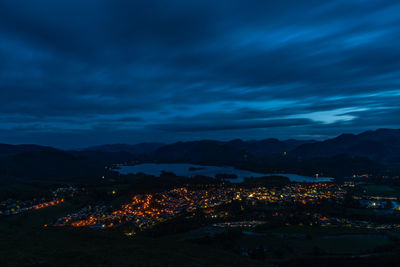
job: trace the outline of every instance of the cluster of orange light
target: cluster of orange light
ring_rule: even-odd
[[[339,198],[343,198],[347,191],[341,191],[335,184],[331,183],[312,183],[308,184],[302,184],[295,189],[291,196],[296,201],[300,201],[302,204],[306,204],[308,202],[313,202],[318,201],[324,199]]]
[[[167,192],[159,194],[147,194],[134,196],[129,204],[124,205],[119,209],[112,212],[110,216],[105,216],[106,220],[100,216],[91,216],[86,219],[70,223],[71,226],[78,227],[93,226],[101,223],[103,227],[111,227],[115,225],[109,221],[110,217],[116,223],[133,220],[140,222],[149,223],[177,214],[184,210],[193,210],[199,207],[203,208],[210,207],[230,198],[226,197],[229,191],[220,190],[218,193],[211,193],[206,190],[198,190],[194,191],[183,188],[177,188]],[[69,223],[69,219],[65,219],[65,223]]]
[[[286,187],[281,190],[266,190],[266,188],[261,187],[257,188],[247,191],[249,199],[263,200],[271,202],[279,202],[285,200],[306,204],[310,202],[317,202],[323,199],[339,198],[343,198],[347,191],[342,191],[338,186],[332,183],[303,183],[291,185]],[[243,195],[237,192],[235,199],[242,199]]]
[[[159,219],[162,214],[170,214],[170,215],[174,214],[174,210],[169,208],[165,201],[166,195],[162,194],[160,199],[155,198],[153,194],[149,194],[144,196],[134,196],[131,203],[122,206],[121,209],[115,211],[111,214],[118,216],[132,215],[144,218]]]
[[[63,200],[65,199],[61,199],[59,200],[55,200],[48,202],[43,203],[32,206],[33,207],[31,208],[36,210],[48,207],[57,205],[65,201]]]
[[[183,209],[193,209],[196,203],[204,206],[208,206],[209,202],[217,199],[217,196],[209,196],[208,192],[204,190],[200,191],[189,191],[185,188],[177,188],[169,192],[169,194],[164,193],[159,195],[150,194],[142,196],[137,196],[133,197],[132,202],[126,205],[122,206],[122,208],[113,212],[113,215],[118,215],[123,216],[128,215],[132,215],[144,218],[154,219],[158,219],[163,216],[173,215],[179,213]]]
[[[83,227],[96,225],[98,222],[98,218],[91,216],[88,219],[75,222],[72,222],[71,225],[75,227]],[[68,219],[65,221],[68,222]]]

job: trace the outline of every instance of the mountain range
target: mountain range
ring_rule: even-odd
[[[104,166],[110,164],[133,161],[148,162],[211,164],[209,165],[229,165],[242,168],[268,172],[294,172],[308,174],[318,172],[334,175],[346,175],[351,173],[370,172],[382,169],[381,165],[394,164],[400,163],[400,130],[394,129],[381,129],[358,134],[343,134],[337,137],[322,141],[293,139],[281,141],[277,139],[254,140],[248,141],[237,139],[230,141],[203,140],[199,141],[179,142],[171,144],[155,143],[143,143],[134,145],[120,144],[112,144],[90,147],[81,150],[65,151],[46,146],[30,145],[16,145],[0,144],[0,176],[15,177],[55,177],[88,176],[104,172]]]
[[[332,157],[340,155],[363,157],[382,162],[393,161],[395,162],[400,161],[400,129],[379,129],[375,131],[367,131],[357,135],[353,134],[343,134],[337,137],[323,141],[307,140],[297,140],[293,139],[281,141],[273,138],[262,140],[257,140],[245,141],[238,139],[226,142],[221,141],[207,140],[184,142],[179,142],[171,144],[151,143],[146,143],[135,145],[109,145],[93,147],[85,149],[85,151],[118,152],[127,152],[136,155],[145,155],[149,158],[161,161],[173,161],[197,159],[216,158],[220,156],[229,155],[233,157],[246,158],[250,157],[255,158],[265,158],[284,155],[293,157],[306,158]]]

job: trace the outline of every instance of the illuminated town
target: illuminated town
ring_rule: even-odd
[[[157,223],[169,218],[182,212],[192,212],[199,209],[208,210],[217,206],[235,201],[262,201],[267,205],[270,203],[282,203],[289,202],[305,204],[310,203],[317,203],[322,200],[327,199],[338,201],[342,201],[346,192],[342,187],[337,186],[332,183],[314,183],[312,184],[295,184],[278,189],[259,187],[248,189],[240,187],[233,187],[219,188],[210,186],[209,188],[200,190],[195,190],[184,187],[178,188],[161,193],[151,194],[137,195],[132,198],[132,202],[124,205],[119,209],[110,211],[106,206],[87,207],[78,212],[59,219],[54,225],[57,226],[65,226],[84,227],[89,226],[95,228],[105,228],[116,227],[127,222],[132,223],[141,228],[147,228],[152,226]]]
[[[117,228],[127,224],[134,226],[137,230],[146,230],[179,214],[185,213],[189,217],[194,216],[196,211],[200,211],[205,217],[218,222],[211,225],[214,227],[234,227],[250,228],[267,223],[262,220],[266,216],[259,216],[258,220],[238,221],[228,221],[232,218],[228,210],[216,208],[236,201],[240,203],[252,206],[271,206],[276,211],[271,215],[280,219],[291,215],[284,208],[298,205],[302,206],[312,205],[317,206],[326,201],[334,205],[342,205],[348,190],[353,186],[344,185],[340,186],[333,183],[295,183],[290,185],[278,188],[257,187],[251,188],[236,186],[209,186],[205,189],[190,189],[186,187],[181,187],[160,193],[144,194],[133,196],[131,202],[117,209],[104,205],[88,206],[77,212],[58,219],[52,226],[89,227],[95,229],[102,229]],[[302,216],[306,216],[309,225],[319,225],[323,227],[335,226],[346,227],[354,227],[372,229],[400,229],[400,224],[385,224],[359,220],[323,215],[317,212],[304,212]],[[370,201],[370,197],[353,196],[352,198],[361,204]],[[366,208],[378,208],[377,204],[370,204]],[[398,200],[395,198],[383,199],[379,201],[385,201]],[[282,221],[287,225],[291,224],[286,219]],[[398,206],[392,209],[399,209]]]

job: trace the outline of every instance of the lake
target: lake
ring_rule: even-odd
[[[227,166],[203,166],[191,164],[161,164],[145,163],[131,166],[123,166],[119,169],[115,170],[122,174],[133,174],[142,173],[155,176],[160,176],[162,171],[171,172],[178,176],[193,177],[197,175],[202,175],[211,177],[215,178],[216,174],[235,174],[239,178],[233,179],[226,179],[231,182],[236,183],[243,182],[244,178],[270,176],[283,176],[288,177],[290,181],[297,182],[321,182],[332,181],[334,178],[324,177],[319,177],[317,180],[315,177],[311,177],[294,174],[287,174],[283,173],[275,174],[270,174],[260,173],[249,171],[237,169],[233,167]],[[191,168],[193,170],[188,170]]]

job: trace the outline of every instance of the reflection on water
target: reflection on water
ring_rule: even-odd
[[[202,175],[211,177],[215,178],[216,174],[235,174],[239,178],[233,179],[228,179],[232,182],[243,182],[244,178],[270,176],[274,176],[279,175],[288,177],[291,181],[298,182],[321,182],[330,181],[334,178],[322,177],[317,178],[311,177],[303,176],[295,174],[269,174],[259,173],[243,170],[233,168],[235,167],[225,166],[221,167],[213,166],[204,166],[189,164],[160,164],[146,163],[132,166],[124,166],[117,170],[120,174],[130,174],[143,173],[156,176],[160,175],[162,171],[172,172],[178,176],[193,177],[197,175]]]

